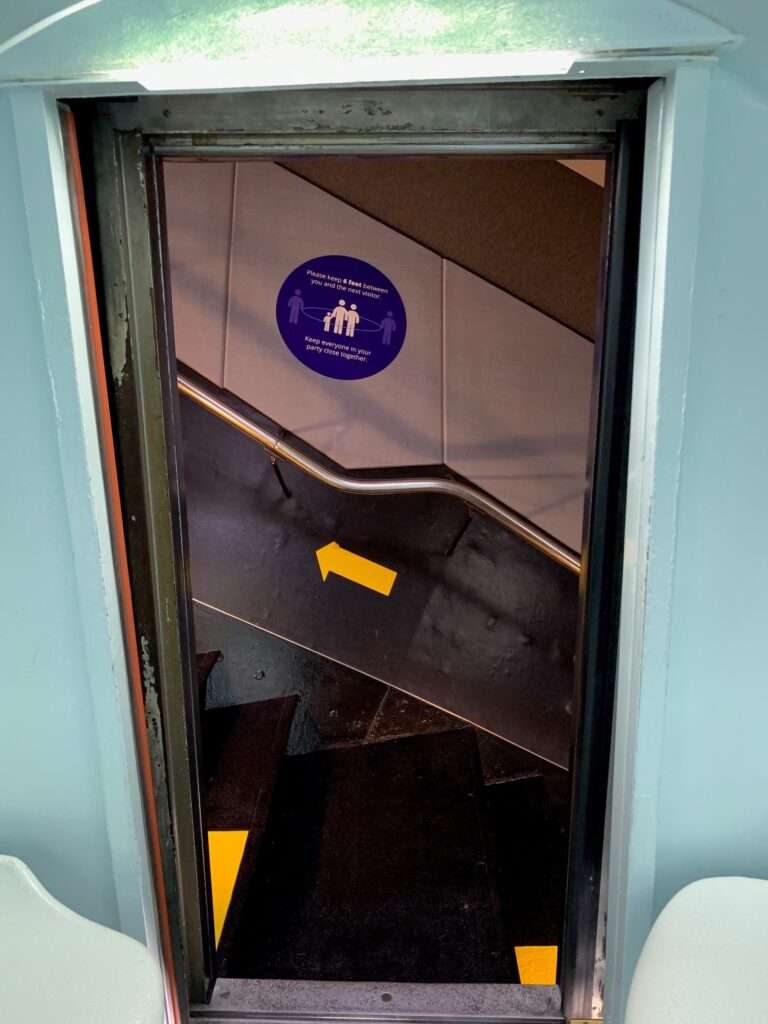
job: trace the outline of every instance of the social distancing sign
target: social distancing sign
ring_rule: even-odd
[[[296,358],[311,370],[324,376],[341,380],[355,380],[372,376],[387,368],[400,354],[406,335],[406,311],[399,293],[388,277],[371,264],[353,257],[340,255],[324,255],[305,262],[291,272],[280,287],[276,304],[276,321],[282,339]]]

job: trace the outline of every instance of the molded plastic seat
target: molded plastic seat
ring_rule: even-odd
[[[767,1021],[765,980],[768,963],[768,881],[739,877],[703,879],[685,887],[666,906],[652,927],[640,956],[630,989],[625,1024],[723,1024],[727,1022],[754,1024]]]
[[[13,857],[0,856],[0,1020],[5,1024],[162,1024],[164,1013],[162,978],[158,965],[145,947],[132,939],[78,915],[52,897],[23,862]]]

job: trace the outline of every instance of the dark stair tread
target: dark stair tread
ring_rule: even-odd
[[[213,668],[221,656],[221,652],[217,650],[196,653],[196,671],[198,692],[199,696],[201,713],[205,711],[206,701],[206,694],[208,679]]]
[[[496,851],[501,868],[500,883],[507,945],[510,949],[520,945],[560,945],[564,919],[568,842],[568,811],[570,776],[559,771],[547,777],[519,779],[486,787],[486,798]]]
[[[295,694],[267,700],[206,711],[203,720],[203,745],[207,792],[206,796],[207,826],[211,830],[263,829],[281,760],[287,742],[297,699]]]
[[[477,738],[485,783],[491,785],[513,780],[518,780],[552,774],[563,776],[567,774],[564,770],[545,761],[531,753],[489,733],[477,730]]]
[[[341,666],[325,661],[323,674],[301,694],[301,707],[309,716],[314,726],[315,750],[387,741],[398,738],[468,728],[469,723],[414,696]],[[490,784],[556,773],[562,775],[564,770],[498,737],[477,728],[476,733],[485,782]]]
[[[388,686],[366,738],[366,742],[375,742],[402,737],[467,728],[467,722],[434,707],[418,698]]]
[[[302,704],[313,723],[320,748],[363,742],[389,688],[384,684],[346,667],[338,665],[311,652],[303,652],[304,656],[317,662],[320,667],[313,685],[302,689]]]
[[[350,981],[431,982],[518,982],[517,970],[503,943],[499,894],[495,887],[496,869],[484,819],[485,792],[474,733],[463,729],[284,758],[258,860],[252,879],[241,874],[220,947],[220,974],[228,977]]]

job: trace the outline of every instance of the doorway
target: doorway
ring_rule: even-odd
[[[441,90],[394,91],[382,117],[409,103],[455,128],[471,114],[477,134],[470,142],[435,138],[435,123],[356,138],[299,132],[289,148],[269,132],[289,114],[253,97],[251,138],[234,137],[237,105],[218,96],[214,113],[183,100],[105,106],[80,118],[98,184],[92,195],[99,227],[124,504],[136,525],[128,541],[142,644],[160,679],[157,746],[175,843],[167,868],[176,883],[182,967],[194,1002],[203,1004],[218,973],[208,1013],[325,1013],[340,995],[301,984],[367,985],[341,996],[344,1016],[363,1016],[378,997],[377,1012],[465,1015],[466,985],[485,987],[476,1016],[558,1019],[592,984],[611,696],[628,401],[638,155],[630,144],[643,90],[591,94],[593,120],[568,142],[552,127],[534,142],[483,136],[482,116],[514,108],[511,89],[468,90],[450,98]],[[448,211],[465,179],[484,182],[500,213],[508,207],[488,182],[523,166],[535,177],[577,174],[555,159],[563,153],[609,162],[608,186],[599,195],[601,258],[593,263],[593,335],[566,321],[584,311],[549,312],[515,294],[509,260],[487,258],[477,183],[474,218],[428,216],[418,188]],[[342,123],[346,103],[368,129],[372,99],[362,91],[311,99]],[[110,200],[125,220],[119,243],[103,218]],[[149,176],[126,174],[128,154],[137,154]],[[622,116],[594,127],[612,101]],[[103,178],[117,152],[124,173]],[[574,290],[549,287],[553,305]]]

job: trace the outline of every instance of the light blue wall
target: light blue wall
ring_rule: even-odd
[[[654,485],[649,506],[648,570],[638,592],[642,637],[624,639],[639,652],[639,691],[632,694],[634,666],[626,660],[619,678],[617,734],[624,733],[615,759],[611,862],[612,893],[609,907],[606,1024],[619,1024],[637,956],[652,922],[669,898],[688,882],[710,875],[747,874],[768,878],[768,816],[763,798],[768,782],[764,735],[767,706],[761,624],[768,617],[767,558],[763,542],[767,486],[768,406],[762,396],[768,363],[766,352],[764,240],[768,231],[768,207],[761,168],[767,154],[768,101],[732,71],[739,64],[731,53],[728,71],[718,68],[697,83],[698,72],[679,75],[664,104],[674,127],[669,167],[662,161],[661,179],[668,179],[669,214],[661,230],[649,225],[665,288],[663,307],[654,301],[640,316],[660,323],[659,404],[648,413],[658,418],[655,448],[648,451]],[[622,730],[634,713],[638,730]],[[622,758],[630,770],[622,779]]]
[[[0,577],[0,676],[2,692],[0,727],[0,850],[22,857],[56,897],[95,920],[115,927],[119,920],[106,821],[105,802],[86,657],[89,610],[80,607],[59,447],[59,429],[43,334],[38,281],[32,263],[25,202],[17,155],[16,134],[9,97],[0,96],[0,311],[0,489]],[[67,324],[63,324],[62,341],[65,345]]]
[[[768,600],[768,546],[765,541],[768,510],[768,363],[767,276],[768,200],[764,169],[768,164],[768,101],[730,73],[717,70],[711,84],[683,441],[664,742],[659,804],[655,902],[656,911],[687,881],[713,874],[768,875],[768,757],[765,752],[768,717],[768,657],[766,647]]]
[[[634,954],[653,915],[679,886],[703,874],[736,872],[768,875],[767,759],[763,753],[767,705],[763,637],[767,615],[765,536],[768,415],[763,393],[767,373],[765,239],[768,235],[768,109],[765,98],[734,76],[741,68],[738,51],[727,56],[728,70],[714,73],[709,101],[701,212],[696,224],[680,228],[672,217],[670,252],[696,254],[692,325],[669,321],[662,341],[668,352],[689,344],[689,352],[673,363],[680,377],[679,402],[661,404],[660,438],[669,485],[669,513],[652,519],[651,558],[666,564],[650,573],[645,605],[661,625],[644,651],[642,684],[656,701],[658,713],[643,717],[636,743],[637,762],[651,768],[627,792],[622,811],[635,830],[630,836],[629,913],[622,985],[628,983]],[[73,270],[73,250],[59,228],[47,232],[63,168],[45,163],[56,148],[50,104],[39,91],[0,95],[0,495],[0,677],[3,693],[0,728],[0,846],[26,859],[56,896],[91,917],[139,935],[146,922],[146,852],[136,812],[136,772],[126,731],[125,670],[115,639],[115,598],[89,425],[78,418],[89,405],[63,278]],[[582,31],[584,4],[562,1],[526,6],[526,46],[631,49],[633,42],[649,45],[694,40],[682,7],[659,1],[633,4],[625,21],[617,4],[590,0],[589,11],[611,30],[591,39]],[[0,61],[0,79],[35,70],[51,79],[68,70],[82,90],[101,91],[87,79],[101,57],[119,63],[104,31],[80,32],[89,11],[82,11],[67,29],[78,41],[69,49],[42,34]],[[111,38],[140,43],[146,4],[105,0],[95,23],[117,10],[120,27]],[[751,12],[749,1],[706,0],[707,13],[729,24],[729,13]],[[743,65],[753,84],[759,86],[760,46],[750,47]],[[458,44],[485,38],[455,25]],[[683,419],[682,447],[667,444]],[[767,25],[749,20],[748,30],[767,36]],[[376,58],[375,25],[365,52]],[[446,1],[442,14],[450,21],[454,7]],[[610,1019],[617,1024],[621,1007],[613,1005]],[[151,46],[143,56],[166,59]]]

